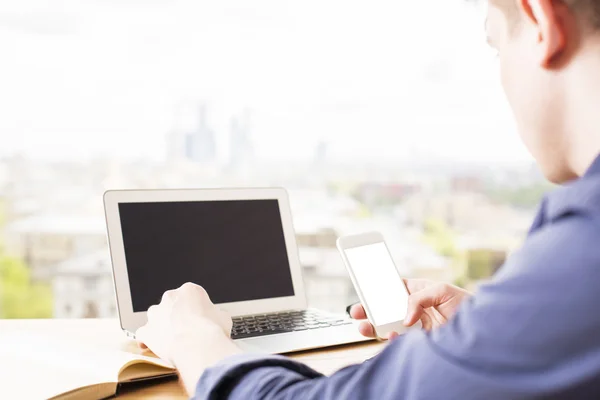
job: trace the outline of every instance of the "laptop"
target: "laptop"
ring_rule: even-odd
[[[203,286],[214,303],[233,317],[232,339],[244,350],[252,352],[279,354],[369,340],[358,333],[357,327],[346,314],[335,314],[308,308],[287,192],[283,189],[277,188],[251,189],[136,190],[109,191],[103,196],[119,317],[122,329],[131,336],[147,321],[146,312],[149,307],[159,303],[164,292],[179,287],[188,281]]]

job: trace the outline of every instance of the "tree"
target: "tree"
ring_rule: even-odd
[[[35,283],[31,281],[29,270],[24,263],[15,258],[7,256],[0,250],[0,318],[51,318],[53,314],[52,305],[52,293],[49,284]]]
[[[452,258],[458,256],[458,251],[456,245],[456,236],[452,231],[443,221],[429,217],[424,223],[423,229],[425,242],[427,243],[440,254],[445,257]]]
[[[486,279],[490,277],[504,264],[507,255],[506,251],[491,249],[481,248],[479,249],[473,249],[469,250],[467,260],[467,269],[468,279],[477,280]]]

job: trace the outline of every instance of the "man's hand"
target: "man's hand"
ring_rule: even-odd
[[[199,286],[191,283],[187,283],[178,289],[165,292],[159,305],[151,306],[147,313],[148,323],[136,331],[136,338],[142,345],[146,346],[162,359],[169,361],[178,369],[189,393],[193,393],[194,387],[203,370],[224,358],[241,351],[233,343],[230,338],[232,323],[231,318],[213,304],[205,290]]]
[[[468,291],[449,284],[441,283],[427,280],[415,279],[405,279],[404,281],[410,294],[409,299],[407,316],[404,322],[405,326],[411,326],[420,320],[424,329],[429,330],[437,328],[447,322],[456,312],[459,306],[463,300],[471,295]],[[362,304],[356,304],[350,308],[350,314],[352,318],[360,320],[368,319]],[[360,333],[368,337],[375,337],[375,329],[369,322],[365,321],[359,325]],[[390,339],[398,335],[394,333],[387,337]]]

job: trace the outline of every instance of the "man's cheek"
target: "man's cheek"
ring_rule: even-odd
[[[515,88],[515,84],[513,81],[514,72],[511,65],[510,60],[505,57],[500,57],[499,61],[500,65],[499,72],[500,70],[500,80],[503,90],[508,101],[513,111],[516,111],[515,107],[516,107],[515,101],[519,99],[515,99],[515,91],[519,88]]]
[[[521,110],[519,103],[523,98],[524,83],[522,78],[525,73],[523,69],[523,61],[518,48],[515,44],[506,43],[500,51],[499,54],[499,66],[501,83],[508,101],[514,113],[518,115]]]

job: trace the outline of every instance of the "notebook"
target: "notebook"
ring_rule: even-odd
[[[102,399],[116,395],[119,384],[162,378],[175,375],[176,371],[170,364],[155,357],[148,356],[122,350],[109,350],[105,348],[93,348],[75,345],[65,340],[48,339],[41,336],[11,333],[0,333],[0,376],[2,376],[2,384],[0,388],[0,398],[80,400]]]

